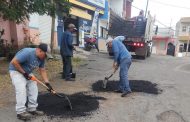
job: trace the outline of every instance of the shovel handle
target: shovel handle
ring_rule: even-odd
[[[64,96],[61,95],[56,93],[56,91],[52,89],[51,92],[52,93],[57,96],[61,98],[66,97],[64,98],[68,101],[70,109],[72,110],[72,106],[70,101],[68,97],[66,95]],[[31,79],[31,80],[35,81],[39,83],[47,89],[49,89],[43,82],[39,80],[33,75]]]
[[[31,79],[32,80],[37,82],[38,83],[39,83],[47,89],[49,89],[43,82],[39,80],[33,75]],[[54,94],[55,94],[57,93],[53,90],[50,91]]]

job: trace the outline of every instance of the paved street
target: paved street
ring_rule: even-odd
[[[77,74],[77,78],[75,82],[65,82],[64,80],[60,79],[61,75],[57,75],[52,84],[55,89],[60,93],[64,93],[70,96],[71,102],[77,99],[83,99],[85,103],[76,102],[73,106],[82,110],[87,110],[80,107],[92,106],[89,110],[83,112],[88,112],[92,110],[89,115],[85,113],[84,117],[81,114],[76,116],[68,117],[69,112],[60,117],[56,115],[52,116],[51,115],[51,110],[46,109],[48,115],[46,116],[38,117],[31,120],[33,122],[59,122],[63,121],[68,122],[111,122],[190,122],[190,90],[189,88],[190,84],[189,80],[190,70],[190,61],[189,57],[178,58],[174,57],[166,56],[161,56],[153,55],[145,60],[137,59],[133,59],[133,62],[129,71],[129,79],[132,86],[133,93],[123,99],[120,95],[122,94],[112,92],[109,88],[116,87],[111,85],[117,85],[118,78],[118,71],[110,80],[108,84],[108,90],[101,90],[97,84],[103,80],[105,76],[107,76],[112,73],[112,58],[105,54],[102,53],[98,54],[94,54],[90,55],[86,61],[79,67],[74,69]],[[5,106],[0,108],[0,122],[20,122],[16,118],[16,114],[14,108],[15,100],[14,91],[10,91],[10,92],[0,96],[2,100],[6,97],[7,103]],[[39,106],[48,103],[48,99],[41,97],[41,103],[39,103]],[[73,94],[77,94],[78,93],[84,93],[84,95],[91,95],[86,97],[82,95],[74,98]],[[42,95],[45,90],[40,86],[40,95]],[[96,101],[93,97],[97,97]],[[53,107],[53,105],[45,107]],[[52,111],[57,111],[52,108]],[[89,101],[85,101],[86,98]]]

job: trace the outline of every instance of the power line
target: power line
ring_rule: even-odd
[[[133,7],[139,10],[143,10],[135,6],[131,5]]]
[[[160,4],[167,6],[173,7],[177,8],[186,9],[190,10],[190,8],[184,6],[180,6],[172,4],[170,4],[158,1],[152,0],[154,1],[151,0],[150,2],[154,2]]]
[[[170,28],[175,31],[175,30],[168,26],[159,21],[160,20],[155,19],[155,21],[156,21],[160,24],[167,28]],[[133,5],[131,6],[139,10],[144,10],[142,9],[141,9]]]

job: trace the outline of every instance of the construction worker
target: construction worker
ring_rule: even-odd
[[[113,39],[114,40],[109,40],[108,45],[110,47],[112,47],[112,50],[114,54],[114,59],[113,66],[114,70],[117,70],[119,66],[120,68],[120,75],[119,73],[120,77],[119,86],[118,90],[114,91],[117,92],[122,93],[121,97],[125,97],[127,94],[131,93],[131,90],[129,84],[128,75],[128,71],[130,67],[131,63],[131,55],[128,51],[125,46],[122,42],[123,41],[127,38],[123,36],[119,36]]]
[[[23,120],[27,120],[31,119],[34,115],[38,115],[40,116],[44,114],[43,112],[36,109],[38,105],[37,101],[38,91],[37,84],[36,82],[31,80],[32,72],[34,69],[38,69],[45,83],[48,87],[51,92],[52,88],[47,77],[47,74],[45,68],[44,69],[45,58],[51,56],[51,55],[47,53],[50,51],[49,46],[46,44],[42,43],[36,48],[24,48],[18,52],[17,52],[15,56],[10,63],[9,68],[9,70],[13,85],[14,85],[16,94],[16,108],[17,118]],[[27,97],[28,98],[27,109],[26,107]]]
[[[66,80],[67,81],[74,81],[74,79],[72,79],[72,64],[71,59],[73,55],[73,50],[74,48],[72,42],[73,44],[73,37],[72,33],[77,30],[74,24],[70,24],[67,26],[67,30],[63,33],[63,39],[62,37],[60,48],[60,52],[62,57],[63,65],[63,71],[62,78]]]
[[[145,31],[146,25],[146,19],[144,15],[144,11],[142,9],[139,14],[136,18],[135,25],[136,35],[141,36],[143,36]]]

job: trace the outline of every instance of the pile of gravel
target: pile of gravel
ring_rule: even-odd
[[[153,83],[149,81],[139,80],[131,80],[129,81],[131,89],[134,92],[141,92],[150,94],[154,94],[156,95],[161,93],[162,91],[162,90],[158,88],[156,83]],[[113,92],[113,91],[118,89],[118,85],[119,81],[108,81],[107,84],[107,88],[105,89],[102,88],[103,81],[101,80],[98,81],[93,84],[92,85],[92,90],[98,92]]]
[[[64,118],[71,117],[77,117],[86,116],[90,115],[99,108],[99,101],[97,100],[104,100],[106,99],[102,97],[98,97],[93,95],[85,95],[85,94],[81,92],[72,95],[68,95],[69,98],[71,102],[73,108],[72,112],[69,108],[68,103],[64,98],[60,98],[49,93],[41,93],[38,98],[38,102],[39,106],[38,109],[44,111],[47,116]]]

